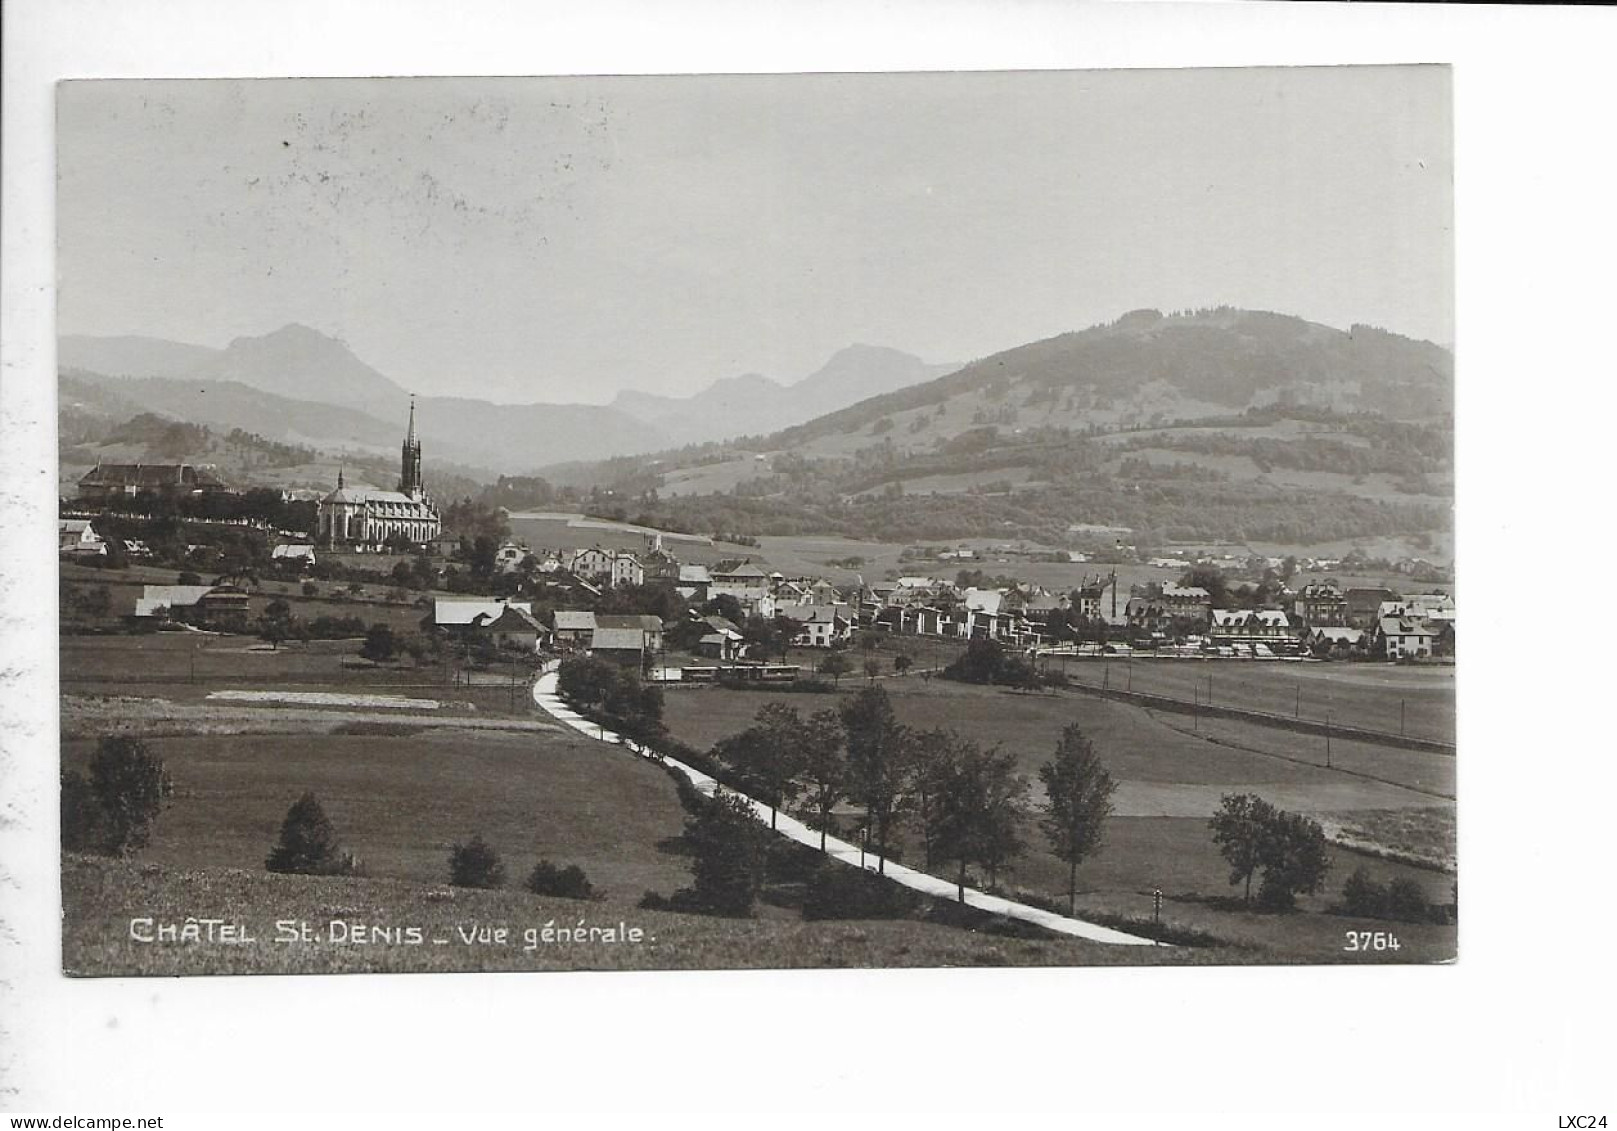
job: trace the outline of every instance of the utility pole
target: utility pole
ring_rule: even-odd
[[[1402,737],[1406,735],[1405,726],[1405,715],[1406,699],[1400,699],[1400,736]]]
[[[1153,892],[1153,945],[1160,945],[1160,917],[1162,902],[1162,891],[1156,888]]]
[[[1326,768],[1331,769],[1331,734],[1330,730],[1331,718],[1330,712],[1327,710],[1325,721],[1326,755]]]
[[[1296,686],[1296,700],[1294,712],[1294,718],[1300,719],[1300,700],[1301,684],[1299,680]]]

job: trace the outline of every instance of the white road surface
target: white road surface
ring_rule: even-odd
[[[537,705],[557,720],[588,737],[620,746],[671,767],[686,776],[700,792],[712,796],[717,784],[713,778],[681,762],[629,740],[577,714],[556,694],[557,674],[553,668],[542,674],[533,687],[533,698]],[[969,888],[965,889],[965,904],[984,911],[1033,924],[1058,933],[1102,943],[1122,945],[1154,945],[1152,940],[1058,914]],[[958,899],[958,887],[952,882],[888,861],[884,873],[887,879],[928,895],[954,900]],[[778,814],[776,832],[817,850],[820,846],[820,833],[783,812]],[[858,846],[827,836],[826,853],[841,862],[859,868],[862,855]],[[767,825],[770,819],[769,806],[750,798],[746,798],[759,820]],[[877,871],[877,858],[873,852],[866,857],[866,870]]]

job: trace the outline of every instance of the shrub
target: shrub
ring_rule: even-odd
[[[527,891],[539,895],[581,900],[595,899],[595,893],[583,870],[575,865],[559,868],[548,860],[541,858],[529,875],[526,884]]]
[[[1400,877],[1392,881],[1387,887],[1385,909],[1388,918],[1406,922],[1419,922],[1428,920],[1431,916],[1431,909],[1424,890],[1418,882],[1408,877]]]
[[[319,593],[319,587],[314,581],[304,581],[301,586],[301,591],[304,597],[316,597]]]
[[[193,586],[202,584],[202,580],[199,574],[193,571],[181,571],[176,578],[176,584]]]
[[[97,803],[104,825],[103,850],[115,854],[129,854],[149,844],[150,829],[173,792],[173,786],[161,758],[152,754],[141,739],[127,736],[111,736],[102,739],[90,766],[89,788]]]
[[[872,919],[904,918],[914,913],[921,904],[921,897],[909,889],[865,871],[832,861],[822,861],[809,880],[802,908],[802,917],[807,920]]]
[[[337,842],[334,829],[313,792],[306,792],[289,809],[283,821],[278,842],[266,859],[265,866],[270,872],[312,875],[352,875],[358,871],[357,859],[350,853],[344,852]]]
[[[384,662],[392,659],[397,651],[397,644],[392,628],[386,624],[377,622],[368,629],[361,650],[362,657],[377,663]]]
[[[1346,880],[1342,889],[1343,909],[1347,914],[1381,919],[1386,913],[1388,893],[1386,887],[1373,880],[1366,869],[1361,865]]]
[[[504,886],[506,870],[497,852],[478,835],[474,835],[466,844],[457,843],[453,846],[449,861],[450,875],[449,883],[453,886],[484,889],[494,889]]]

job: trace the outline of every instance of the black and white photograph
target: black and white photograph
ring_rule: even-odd
[[[1031,72],[63,82],[58,89],[57,246],[63,971],[71,976],[1021,965],[1441,964],[1457,957],[1452,76],[1443,65]]]
[[[1612,1118],[1607,872],[1612,784],[1602,510],[1610,451],[1611,106],[1617,9],[1593,5],[838,0],[464,0],[15,0],[0,13],[0,1106],[13,1126],[146,1129],[518,1125],[627,1112],[702,1126],[974,1125],[1032,1114],[1051,1127],[1601,1130]]]

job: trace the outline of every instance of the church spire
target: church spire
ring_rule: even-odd
[[[401,459],[401,473],[398,487],[398,491],[418,500],[424,494],[421,473],[421,445],[416,432],[414,395],[411,394],[409,421],[406,437],[402,444]]]
[[[344,464],[340,462],[339,469],[337,484],[338,491],[344,489]]]

